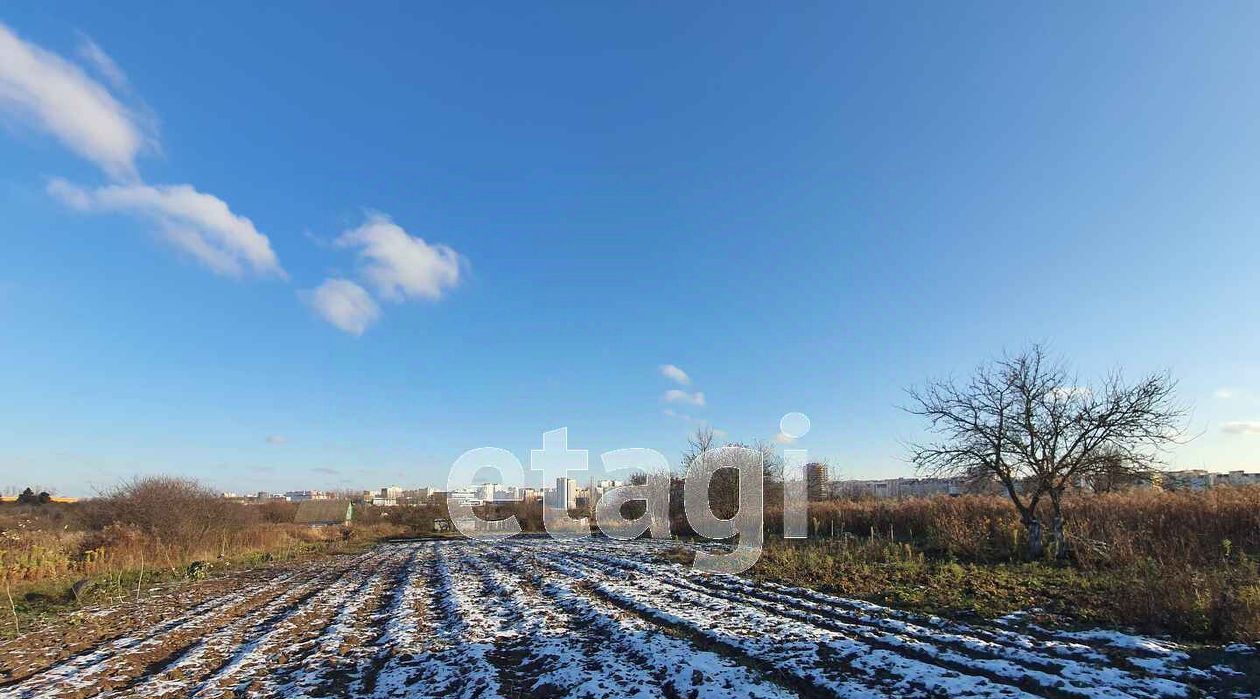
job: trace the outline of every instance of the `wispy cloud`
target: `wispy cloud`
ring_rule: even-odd
[[[430,300],[439,300],[446,291],[458,285],[461,273],[461,257],[453,248],[440,244],[430,244],[421,238],[409,234],[384,214],[372,213],[363,225],[344,232],[335,241],[336,246],[357,249],[363,276],[381,298],[396,301],[418,298]]]
[[[79,55],[85,60],[116,89],[123,90],[127,89],[129,84],[126,74],[108,54],[93,40],[85,34],[79,33],[80,41],[78,49]]]
[[[687,386],[691,384],[691,380],[687,373],[679,367],[673,364],[665,364],[658,367],[661,375],[681,385]]]
[[[688,404],[696,406],[704,406],[706,403],[705,394],[701,392],[690,393],[679,389],[671,389],[664,392],[662,396],[663,401],[669,403]]]
[[[783,444],[784,445],[794,443],[797,439],[788,435],[780,430],[773,438],[773,441],[779,444]]]
[[[141,151],[157,149],[156,139],[150,129],[106,87],[69,60],[21,39],[6,26],[0,23],[0,111],[16,116],[17,120],[51,134],[72,152],[94,163],[119,184],[87,189],[60,179],[52,179],[46,188],[51,195],[79,211],[128,213],[154,222],[164,238],[219,274],[238,277],[248,273],[285,277],[268,237],[259,233],[250,219],[234,214],[223,200],[185,185],[149,185],[142,183],[135,162]],[[117,89],[127,88],[127,77],[110,56],[89,37],[80,35],[79,55]]]
[[[310,306],[326,321],[345,332],[358,336],[379,319],[381,313],[379,308],[365,289],[350,280],[338,278],[326,279],[317,289],[300,293]]]
[[[151,136],[142,129],[131,112],[104,87],[89,76],[79,67],[55,54],[24,41],[5,25],[0,23],[0,111],[8,112],[25,122],[52,135],[70,150],[94,163],[114,179],[133,180],[138,177],[134,159],[151,141]]]
[[[326,475],[337,475],[341,472],[339,470],[331,467],[316,467],[312,469],[313,472]]]
[[[1223,424],[1222,431],[1228,434],[1245,435],[1260,435],[1260,421],[1234,421]]]
[[[1238,390],[1228,387],[1223,387],[1215,390],[1213,394],[1213,398],[1224,400],[1232,399],[1238,395]]]
[[[124,212],[153,221],[166,239],[219,274],[238,277],[248,271],[259,275],[286,276],[270,244],[269,238],[258,231],[250,219],[234,214],[224,201],[212,195],[199,192],[189,185],[166,185],[152,186],[141,184],[111,185],[90,189],[77,186],[58,177],[48,183],[47,192],[73,209],[89,212]]]
[[[279,434],[274,434],[267,436],[265,441],[269,444],[274,445],[282,445],[286,444],[288,440],[286,436]]]

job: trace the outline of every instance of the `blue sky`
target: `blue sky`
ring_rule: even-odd
[[[905,386],[969,368],[1004,349],[1044,340],[1090,376],[1119,365],[1134,373],[1167,368],[1180,380],[1198,438],[1172,455],[1174,466],[1260,469],[1259,283],[1260,59],[1254,40],[1260,8],[1253,4],[799,4],[483,5],[477,8],[374,3],[368,5],[0,3],[0,486],[37,483],[79,495],[137,473],[181,473],[233,490],[439,484],[457,454],[480,445],[509,448],[526,460],[545,430],[566,426],[575,448],[655,447],[675,457],[694,421],[707,421],[737,439],[772,438],[784,412],[808,413],[814,429],[798,443],[853,478],[909,474],[899,440],[914,439],[921,425],[898,410]],[[687,386],[660,373],[666,363],[685,370]]]

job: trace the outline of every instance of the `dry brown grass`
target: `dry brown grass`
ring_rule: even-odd
[[[346,529],[338,527],[314,528],[291,524],[292,511],[272,505],[250,506],[226,501],[193,481],[169,478],[148,478],[127,483],[102,498],[70,505],[0,506],[0,577],[11,586],[70,578],[121,576],[131,571],[166,571],[174,576],[196,561],[238,561],[258,557],[287,557],[331,543],[351,543],[399,533],[403,528],[384,523]]]
[[[1065,505],[1073,565],[1024,561],[1024,531],[1010,502],[995,496],[942,497],[901,500],[837,500],[810,504],[811,541],[775,541],[781,525],[780,511],[767,512],[771,539],[754,573],[764,578],[821,588],[882,603],[940,613],[978,612],[986,616],[1039,607],[1070,623],[1124,626],[1196,640],[1228,641],[1260,639],[1260,487],[1221,488],[1202,493],[1145,491],[1071,498]]]
[[[1085,566],[1126,565],[1153,559],[1164,564],[1213,565],[1244,555],[1260,558],[1260,487],[1217,488],[1203,493],[1146,491],[1069,498],[1065,503],[1066,527],[1076,563]],[[911,543],[926,554],[965,561],[989,562],[1021,560],[1025,533],[1010,500],[997,496],[941,497],[898,500],[835,500],[810,503],[810,536],[824,538],[850,536],[875,537]],[[772,535],[781,535],[781,509],[767,509],[767,531]]]
[[[219,559],[238,559],[255,554],[283,551],[314,543],[342,539],[338,531],[314,530],[293,525],[258,525],[195,544],[174,547],[147,534],[133,525],[111,524],[99,531],[6,531],[0,534],[0,562],[12,583],[34,582],[69,577],[87,577],[143,568],[177,570],[195,561],[211,561]]]

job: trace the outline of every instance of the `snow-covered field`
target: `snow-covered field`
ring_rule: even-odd
[[[81,612],[73,627],[0,644],[0,698],[60,696],[193,696],[552,697],[894,697],[949,696],[1151,697],[1221,695],[1232,671],[1226,664],[1193,668],[1189,656],[1173,643],[1112,632],[1057,632],[1023,625],[1016,619],[989,625],[966,625],[804,590],[694,572],[656,559],[665,542],[557,541],[523,539],[489,545],[464,540],[385,545],[363,555],[237,575],[122,606]]]

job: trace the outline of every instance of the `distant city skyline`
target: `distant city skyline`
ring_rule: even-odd
[[[655,448],[676,462],[689,432],[706,423],[730,439],[807,449],[844,478],[912,476],[903,444],[922,436],[924,424],[901,410],[907,388],[935,376],[966,375],[983,359],[1041,341],[1091,379],[1119,366],[1132,375],[1167,369],[1179,380],[1178,398],[1192,407],[1188,442],[1167,454],[1170,468],[1260,471],[1260,247],[1257,243],[1260,93],[1242,87],[1259,71],[1256,4],[1182,5],[924,5],[912,12],[876,5],[757,6],[304,6],[299,14],[242,3],[146,6],[142,13],[98,3],[8,4],[0,15],[0,202],[5,222],[0,299],[0,484],[84,496],[144,473],[193,477],[218,490],[342,489],[364,483],[441,484],[459,454],[484,445],[508,449],[525,463],[545,431],[568,427],[572,446],[597,455],[618,448]],[[779,432],[781,415],[804,412],[813,428],[799,440]]]

